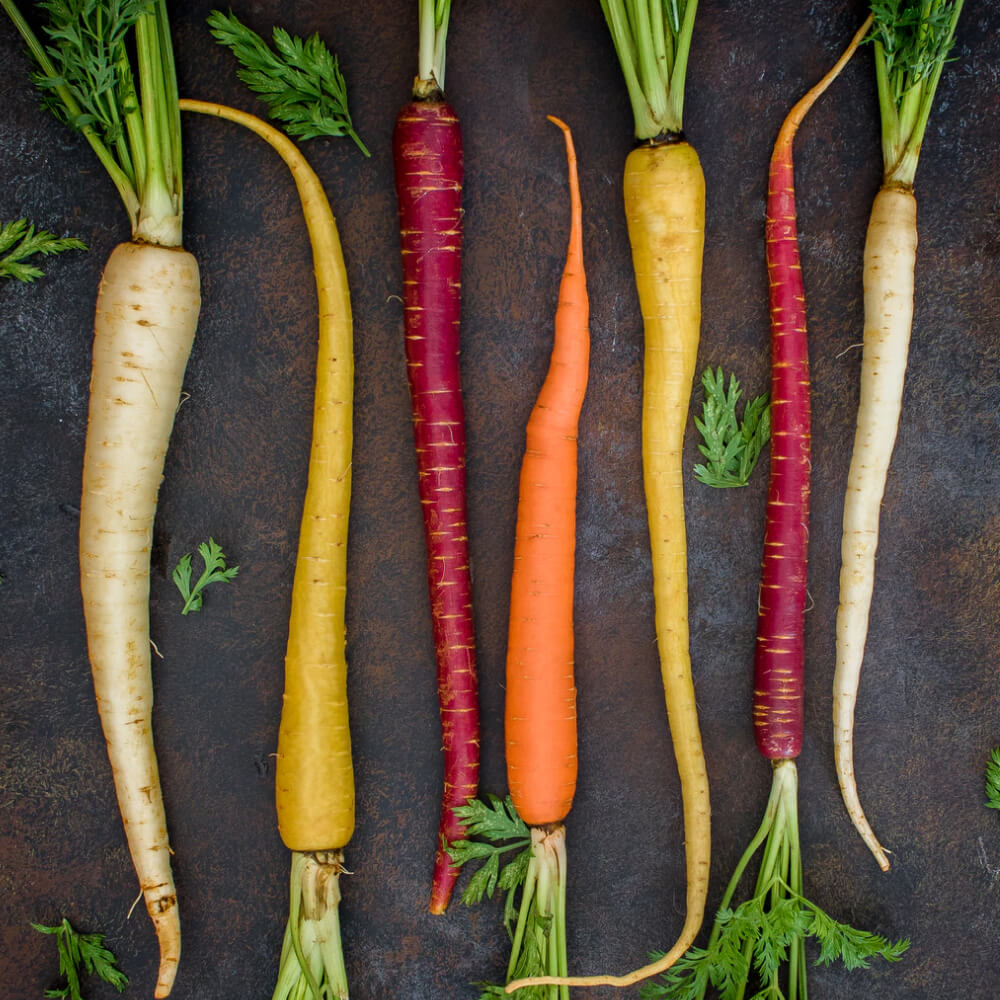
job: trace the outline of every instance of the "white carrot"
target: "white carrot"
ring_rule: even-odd
[[[916,203],[912,189],[919,153],[938,80],[951,45],[963,0],[873,0],[875,62],[881,115],[884,179],[871,211],[864,256],[864,327],[860,403],[844,508],[833,708],[835,763],[844,801],[853,823],[884,871],[890,864],[861,807],[854,770],[853,739],[854,716],[873,593],[880,510],[899,421],[913,313],[914,273],[917,242]]]
[[[148,611],[150,543],[158,491],[187,359],[192,345],[200,304],[198,268],[192,256],[180,248],[182,206],[179,108],[167,17],[163,0],[146,5],[99,2],[48,5],[50,45],[42,46],[11,0],[0,0],[34,56],[41,85],[54,97],[58,116],[78,126],[118,189],[131,220],[133,241],[116,246],[106,266],[97,299],[88,431],[86,439],[80,521],[81,586],[95,691],[129,848],[161,948],[155,997],[166,997],[173,984],[180,953],[180,927],[163,803],[151,727],[152,689]],[[133,31],[137,73],[130,69],[126,36]]]

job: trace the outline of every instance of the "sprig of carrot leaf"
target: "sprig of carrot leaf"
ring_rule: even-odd
[[[98,933],[80,933],[74,929],[68,919],[64,918],[59,924],[51,926],[35,923],[30,924],[37,932],[55,936],[58,950],[60,975],[66,978],[66,984],[63,988],[47,990],[43,996],[60,1000],[83,1000],[80,983],[82,975],[96,975],[105,982],[115,987],[118,992],[122,992],[128,983],[128,978],[117,966],[116,956],[103,945],[104,934]]]
[[[490,795],[487,802],[476,799],[456,809],[456,814],[465,826],[468,838],[446,845],[453,863],[459,867],[471,861],[480,860],[484,862],[471,878],[462,896],[462,902],[469,906],[478,904],[484,896],[492,898],[497,887],[508,892],[505,910],[505,923],[514,916],[513,897],[516,889],[524,880],[531,854],[531,837],[529,828],[518,815],[510,797],[503,799]],[[503,854],[517,850],[518,854],[501,869],[500,861]]]
[[[182,615],[202,610],[203,601],[203,590],[210,584],[218,582],[230,582],[237,574],[240,566],[226,567],[226,557],[220,546],[210,537],[207,543],[201,543],[197,548],[206,567],[192,588],[191,582],[192,578],[192,556],[189,552],[181,558],[173,573],[173,580],[185,601],[182,611]]]
[[[768,987],[753,996],[763,998],[780,997],[784,994],[773,992],[779,970],[789,959],[790,946],[795,938],[813,938],[821,946],[816,965],[827,965],[839,960],[848,969],[867,968],[871,959],[879,957],[891,962],[898,961],[910,945],[907,939],[891,942],[879,935],[858,929],[837,921],[815,904],[776,880],[734,909],[722,908],[717,915],[714,933],[707,948],[693,948],[656,982],[645,984],[640,991],[644,1000],[702,1000],[709,988],[717,990],[720,1000],[742,999],[751,972]],[[770,900],[774,888],[779,888],[785,895],[776,902]]]
[[[36,67],[32,80],[43,91],[43,103],[63,122],[82,133],[113,181],[129,214],[134,236],[144,241],[168,244],[178,241],[182,204],[180,119],[172,52],[168,41],[165,10],[162,0],[45,0],[39,4],[49,17],[43,26],[45,43],[36,35],[13,0],[0,0],[0,7],[6,12],[26,43]],[[132,73],[129,51],[134,43],[138,64],[148,72]]]
[[[213,37],[232,51],[243,68],[237,71],[238,77],[267,103],[270,117],[282,122],[290,135],[305,139],[323,135],[351,137],[366,157],[371,155],[354,129],[348,108],[346,84],[336,56],[332,54],[316,32],[304,40],[279,27],[273,28],[274,51],[262,37],[246,26],[231,12],[227,15],[215,9],[207,18]]]
[[[698,446],[708,463],[695,465],[694,473],[698,480],[712,487],[725,488],[746,486],[763,448],[770,438],[769,393],[756,397],[746,405],[741,421],[737,416],[737,406],[743,392],[735,375],[730,375],[728,391],[722,369],[707,368],[701,379],[705,394],[702,417],[693,420],[705,443]]]
[[[86,250],[87,246],[80,240],[73,238],[59,238],[44,229],[37,230],[24,218],[0,224],[0,278],[7,276],[28,284],[46,273],[34,264],[25,263],[26,258],[38,254],[45,256],[57,254],[70,249]]]
[[[990,760],[987,764],[985,773],[986,779],[985,784],[987,800],[986,807],[1000,810],[1000,747],[996,747],[991,752]]]

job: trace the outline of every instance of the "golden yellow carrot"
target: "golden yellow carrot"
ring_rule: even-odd
[[[212,103],[182,99],[180,108],[223,118],[249,128],[272,147],[289,167],[297,188],[312,247],[318,300],[319,326],[312,444],[294,577],[276,770],[276,804],[280,837],[293,852],[290,911],[274,998],[324,995],[347,998],[347,977],[341,950],[338,908],[344,849],[354,830],[354,785],[347,701],[345,610],[353,416],[353,327],[347,279],[336,223],[321,183],[293,141],[253,115]]]

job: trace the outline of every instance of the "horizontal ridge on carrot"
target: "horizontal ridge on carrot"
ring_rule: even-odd
[[[509,895],[504,919],[512,939],[506,982],[534,975],[567,975],[565,821],[575,794],[578,762],[573,609],[575,561],[578,425],[589,376],[589,305],[583,259],[582,216],[575,149],[569,127],[559,119],[548,116],[564,133],[569,176],[571,224],[566,262],[560,284],[550,367],[528,421],[519,486],[506,665],[505,744],[510,798],[506,813],[495,801],[492,809],[476,801],[458,810],[471,836],[481,835],[508,842],[494,849],[467,839],[450,845],[455,864],[492,855],[462,896],[465,903],[478,901],[484,890],[492,895],[500,852],[513,849],[522,851],[498,879]],[[548,1000],[567,1000],[566,986],[551,986],[535,994]],[[496,996],[499,988],[488,986],[483,998]],[[519,906],[512,897],[518,885],[522,885]]]
[[[465,475],[465,422],[458,357],[461,290],[463,146],[458,116],[443,96],[445,43],[451,0],[419,0],[420,41],[418,74],[414,82],[412,99],[399,113],[392,138],[402,251],[406,358],[427,556],[427,572],[436,659],[444,776],[441,814],[431,891],[430,911],[444,913],[458,875],[445,846],[466,836],[455,810],[477,795],[479,763],[479,717]]]

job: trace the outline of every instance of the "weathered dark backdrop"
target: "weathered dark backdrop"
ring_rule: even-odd
[[[983,808],[983,760],[1000,735],[1000,377],[1000,151],[1000,4],[968,2],[921,156],[918,301],[903,418],[884,506],[878,580],[856,732],[860,788],[877,832],[895,852],[893,872],[881,875],[842,811],[832,765],[830,708],[840,515],[857,399],[863,231],[881,170],[871,53],[863,51],[807,120],[797,145],[799,205],[814,373],[814,470],[806,744],[801,760],[802,831],[808,893],[838,917],[914,942],[899,966],[814,972],[814,997],[993,999],[999,993],[1000,817]],[[503,793],[502,676],[517,474],[525,420],[544,372],[568,221],[563,143],[544,115],[560,114],[576,129],[592,304],[592,379],[581,430],[577,628],[581,778],[570,821],[570,962],[577,971],[625,970],[672,941],[682,919],[684,884],[678,785],[666,727],[654,642],[639,440],[641,338],[619,187],[631,131],[627,97],[597,2],[455,0],[447,88],[464,124],[467,174],[463,371],[469,423],[469,498],[484,722],[482,788]],[[287,169],[258,140],[225,122],[186,119],[186,244],[202,262],[204,309],[166,469],[153,547],[152,633],[165,658],[156,663],[156,732],[182,908],[184,946],[175,1000],[270,997],[286,911],[288,855],[274,829],[270,756],[275,746],[291,574],[308,447],[316,322],[309,250]],[[38,286],[0,288],[0,633],[3,641],[0,698],[0,995],[35,999],[56,980],[55,948],[27,925],[68,914],[79,927],[104,929],[140,997],[152,994],[157,948],[142,906],[127,920],[135,890],[92,696],[77,583],[76,528],[93,306],[102,261],[128,230],[114,191],[84,143],[41,113],[13,27],[0,19],[0,219],[21,216],[88,241],[91,252],[56,258]],[[343,906],[344,946],[356,1000],[475,997],[470,980],[500,978],[507,948],[497,905],[432,918],[425,912],[441,782],[432,655],[404,367],[390,134],[415,70],[415,3],[237,3],[235,11],[261,32],[279,22],[300,35],[319,30],[341,57],[358,129],[374,154],[366,162],[348,140],[307,144],[340,221],[356,315],[357,393],[349,605],[352,722],[357,762],[358,818]],[[767,384],[767,326],[762,230],[767,155],[784,111],[832,62],[865,14],[860,0],[703,0],[689,72],[686,123],[708,178],[702,362],[737,370],[753,393]],[[765,476],[742,492],[713,492],[688,478],[692,652],[712,786],[714,853],[710,907],[762,813],[770,777],[751,740],[749,693]],[[210,4],[172,4],[182,94],[256,108],[204,25]],[[169,573],[178,558],[211,533],[243,568],[233,586],[211,590],[203,614],[182,619]]]

